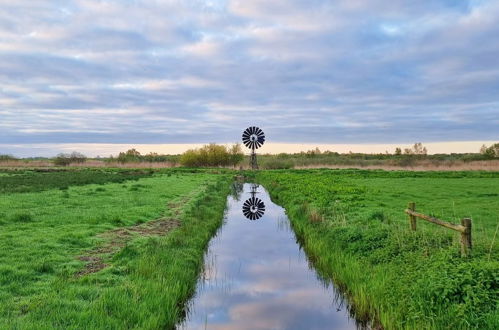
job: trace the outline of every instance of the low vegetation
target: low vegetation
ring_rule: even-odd
[[[411,148],[399,148],[383,153],[375,154],[355,153],[351,152],[342,154],[332,151],[322,151],[317,148],[299,153],[262,154],[258,156],[260,169],[323,168],[356,168],[379,169],[446,170],[480,170],[499,171],[499,142],[490,146],[485,145],[475,153],[447,154],[428,154],[427,148],[421,143],[415,143]],[[92,158],[88,158],[77,152],[70,154],[61,154],[54,158],[30,158],[20,159],[7,155],[0,155],[0,166],[9,167],[42,167],[59,166],[117,168],[168,168],[181,166],[190,167],[224,167],[233,168],[237,166],[247,167],[249,163],[249,153],[245,154],[238,144],[228,147],[222,145],[210,144],[198,149],[191,149],[180,155],[159,154],[152,152],[143,155],[137,150],[132,148],[115,156]]]
[[[193,292],[202,263],[204,250],[209,240],[220,225],[230,184],[227,175],[198,171],[168,170],[152,173],[133,172],[114,170],[109,171],[80,170],[41,173],[30,172],[0,176],[0,186],[4,187],[0,198],[0,328],[5,329],[111,329],[134,328],[148,329],[171,328],[183,317],[184,304]],[[42,182],[50,186],[44,188]]]
[[[234,167],[240,163],[245,158],[240,144],[236,144],[231,147],[227,147],[222,145],[210,144],[201,148],[188,150],[180,157],[180,162],[183,166],[190,167],[208,167],[223,166],[221,167],[229,166]]]
[[[0,170],[0,328],[102,328],[172,328],[183,318],[185,303],[193,293],[207,243],[220,226],[233,171],[221,168],[128,169],[37,168]],[[495,329],[499,327],[499,172],[459,171],[438,172],[351,170],[323,170],[276,170],[245,173],[264,185],[276,203],[285,207],[299,241],[322,276],[333,279],[351,303],[353,312],[361,319],[371,320],[387,329]],[[410,231],[407,217],[404,212],[408,202],[416,202],[417,211],[456,223],[466,216],[473,219],[473,250],[470,258],[460,258],[459,234],[419,220],[417,232]],[[242,157],[237,146],[230,149],[211,145],[196,152],[209,162],[218,162],[218,155],[238,155],[238,162]],[[428,157],[424,155],[405,155],[399,157]]]
[[[342,154],[331,151],[322,151],[317,148],[304,152],[291,154],[287,153],[283,153],[275,155],[265,154],[259,156],[259,161],[262,169],[281,169],[325,167],[354,168],[370,168],[393,169],[413,168],[433,170],[444,169],[478,169],[499,170],[499,143],[489,147],[483,146],[479,152],[475,153],[449,154],[428,154],[427,149],[422,143],[416,143],[410,148],[396,148],[393,153],[388,151],[379,154],[351,153]]]
[[[57,166],[67,166],[71,164],[80,164],[85,163],[86,159],[88,158],[84,155],[80,153],[76,152],[72,152],[71,154],[66,154],[62,153],[58,155],[54,158],[54,164]]]
[[[134,170],[58,170],[35,169],[31,170],[4,170],[0,172],[7,175],[0,177],[0,193],[27,192],[34,192],[52,189],[66,190],[70,187],[91,184],[103,184],[112,182],[117,183],[123,182],[129,180],[137,180],[144,177],[151,176],[154,171]]]
[[[152,152],[147,154],[143,155],[138,151],[133,148],[124,152],[120,152],[117,157],[111,157],[104,159],[107,164],[115,162],[123,164],[130,163],[168,163],[173,166],[178,164],[179,156],[177,155],[164,155]]]
[[[9,161],[14,161],[18,159],[14,157],[15,156],[4,154],[0,154],[0,162]]]
[[[275,202],[285,207],[298,238],[322,275],[333,279],[353,304],[354,312],[362,319],[373,319],[387,329],[497,329],[499,325],[499,241],[497,234],[499,219],[499,172],[424,172],[345,170],[292,170],[288,171],[261,171],[255,176],[270,192]],[[404,210],[410,201],[416,202],[419,211],[456,223],[463,217],[473,218],[473,252],[470,258],[460,258],[459,235],[447,229],[420,221],[416,232],[411,232]]]

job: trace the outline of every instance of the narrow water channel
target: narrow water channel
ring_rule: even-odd
[[[284,209],[272,203],[267,192],[260,186],[245,184],[239,186],[239,191],[228,198],[228,208],[223,226],[211,241],[205,259],[205,270],[198,282],[195,296],[190,300],[186,320],[177,328],[182,329],[358,329],[355,320],[351,318],[346,307],[338,299],[338,295],[333,286],[320,280],[297,243]]]

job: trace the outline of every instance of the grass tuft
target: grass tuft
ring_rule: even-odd
[[[18,222],[25,223],[32,222],[34,221],[34,217],[29,213],[18,213],[12,216],[12,221],[14,222]]]

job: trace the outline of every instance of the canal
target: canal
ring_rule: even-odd
[[[297,241],[284,209],[273,203],[263,187],[252,184],[240,184],[236,192],[228,197],[228,207],[223,225],[217,234],[211,241],[205,257],[204,270],[198,281],[196,293],[189,303],[185,321],[177,329],[357,329],[358,325],[351,316],[332,283],[322,280],[315,271]]]

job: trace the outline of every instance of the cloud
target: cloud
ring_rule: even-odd
[[[429,2],[344,0],[240,1],[100,1],[76,0],[44,2],[0,0],[0,144],[45,143],[162,143],[229,142],[238,140],[241,130],[250,124],[264,127],[270,141],[296,143],[376,143],[418,141],[494,140],[498,138],[499,98],[499,44],[494,42],[499,32],[499,3],[489,0],[452,1],[442,0]]]

